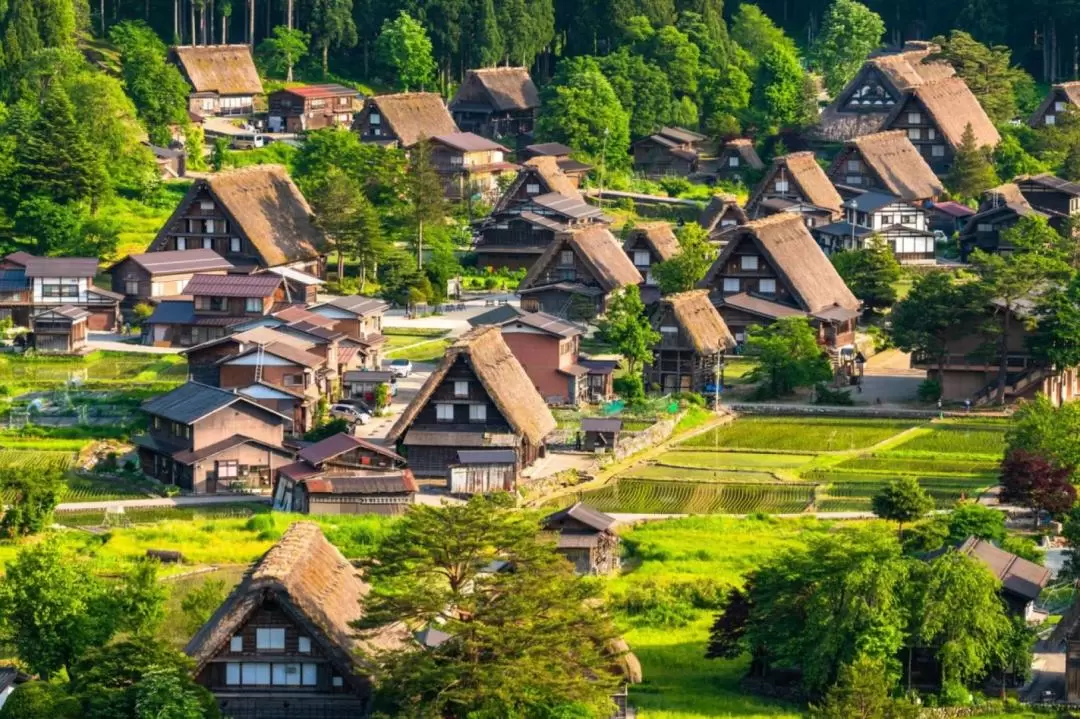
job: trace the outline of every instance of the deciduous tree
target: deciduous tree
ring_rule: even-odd
[[[308,52],[310,36],[306,33],[297,29],[284,26],[278,26],[273,29],[272,35],[263,40],[258,49],[258,53],[269,71],[277,73],[284,73],[287,82],[293,82],[293,68]]]
[[[1000,474],[1001,493],[1000,498],[1002,502],[1013,503],[1032,509],[1035,514],[1035,526],[1038,527],[1039,512],[1046,512],[1052,515],[1069,511],[1076,502],[1076,490],[1069,480],[1075,468],[1058,465],[1042,456],[1018,449],[1009,452],[1001,463]]]
[[[404,90],[417,89],[422,90],[433,82],[436,67],[432,52],[432,44],[423,26],[402,9],[394,20],[387,19],[383,24],[376,43],[376,53],[383,65],[393,72],[398,86]]]
[[[829,258],[838,273],[855,296],[869,309],[879,310],[890,307],[896,302],[897,296],[894,284],[900,279],[901,273],[900,265],[887,242],[878,235],[870,238],[863,248],[835,253]]]
[[[883,519],[897,522],[899,540],[903,540],[903,524],[914,522],[928,514],[934,507],[934,501],[919,484],[917,478],[905,476],[893,480],[872,497],[871,504],[874,514]]]
[[[766,398],[776,397],[788,394],[800,387],[812,386],[830,380],[833,375],[831,367],[823,349],[817,344],[816,334],[804,317],[786,317],[778,320],[764,328],[753,326],[749,329],[746,342],[748,355],[755,357],[759,363],[750,374],[752,381],[760,383],[759,396]]]
[[[609,342],[615,346],[626,362],[628,374],[634,376],[638,375],[641,365],[652,358],[652,348],[660,339],[659,333],[654,330],[645,314],[645,309],[637,285],[631,285],[626,287],[611,300],[604,318],[599,323],[600,333]]]
[[[833,0],[826,11],[820,32],[815,40],[811,53],[816,66],[824,75],[826,88],[833,97],[838,94],[856,74],[872,51],[878,48],[885,31],[884,23],[878,14],[856,0]]]
[[[667,294],[693,290],[705,275],[716,256],[716,250],[708,240],[708,234],[699,224],[691,223],[678,229],[679,251],[673,258],[654,265],[652,270],[662,293]]]
[[[974,39],[971,34],[962,30],[953,30],[948,37],[938,36],[932,41],[942,49],[930,60],[943,60],[954,67],[958,76],[963,78],[986,112],[995,123],[1007,123],[1019,114],[1017,91],[1032,80],[1023,69],[1011,65],[1011,52],[1008,47],[999,45],[987,46]]]

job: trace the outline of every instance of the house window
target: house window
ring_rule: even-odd
[[[776,293],[776,284],[774,279],[761,279],[758,283],[758,293],[772,295]]]
[[[139,284],[137,280],[129,280],[125,282],[125,290],[126,294],[133,295],[137,295],[139,291]]]
[[[574,254],[572,250],[564,250],[560,252],[560,265],[572,265],[574,262]]]
[[[634,250],[634,265],[640,267],[648,267],[650,264],[650,253],[646,250]]]
[[[662,334],[678,334],[678,328],[674,326],[661,326],[660,330]]]
[[[787,193],[789,189],[789,184],[787,180],[781,179],[775,180],[774,187],[775,191],[781,193]]]
[[[210,234],[214,233],[215,229],[215,221],[212,219],[206,219],[204,222],[204,232]]]
[[[737,221],[732,219],[723,219],[720,224],[721,228],[735,226],[737,223]]]
[[[892,215],[881,215],[881,223],[883,227],[887,227],[893,223]]]
[[[298,638],[298,652],[303,653],[311,653],[311,638],[302,636]]]
[[[470,422],[482,422],[486,421],[486,405],[482,404],[471,404],[469,407],[469,418]]]
[[[901,215],[901,224],[908,225],[912,225],[916,223],[916,215]]]
[[[369,123],[372,125],[381,125],[381,115],[377,113],[373,112],[369,116]]]
[[[202,239],[202,245],[203,249],[213,249],[213,242],[212,238],[207,237]]]
[[[230,662],[226,664],[226,685],[235,686],[241,684],[241,664],[236,662]]]
[[[740,266],[742,270],[758,270],[758,257],[753,255],[749,256],[743,255],[740,259]]]
[[[741,288],[739,278],[724,278],[723,285],[723,291],[726,293],[735,293],[739,292]]]
[[[332,686],[337,688],[343,687],[343,677],[339,676],[332,676]]]
[[[848,172],[859,172],[861,169],[861,162],[857,159],[852,159],[847,161],[846,167]]]
[[[217,476],[218,479],[234,479],[238,477],[238,472],[239,466],[237,460],[220,460],[215,463]],[[266,647],[262,646],[262,639],[257,639],[257,648],[261,649]],[[270,630],[268,629],[264,631],[279,631],[283,632],[285,630]],[[263,632],[265,629],[258,629],[257,632]]]
[[[917,112],[910,112],[907,116],[908,124],[921,124],[922,121],[921,114]]]
[[[469,393],[469,381],[454,381],[454,397],[467,397]]]
[[[936,139],[937,134],[935,128],[927,128],[927,139],[932,140]]]
[[[230,240],[230,252],[235,253],[241,252],[241,239],[237,237],[231,237]]]
[[[437,403],[436,406],[436,419],[440,422],[452,422],[454,419],[454,404]]]
[[[214,100],[211,98],[203,98],[202,101],[202,110],[212,112],[214,109]]]
[[[934,145],[932,148],[932,157],[943,157],[945,154],[945,149],[944,145]]]
[[[215,209],[215,205],[214,205],[213,201],[207,200],[201,200],[200,203],[200,209],[204,211],[211,211]]]
[[[734,334],[734,337],[737,343],[743,343],[745,340],[745,333],[737,330]]]
[[[176,237],[176,250],[187,250],[187,242],[185,237]]]
[[[979,223],[977,226],[977,231],[982,232],[991,232],[994,230],[994,226],[989,223]]]
[[[538,194],[540,190],[539,184],[535,183],[530,183],[526,185],[526,192],[531,195]]]
[[[271,682],[271,664],[267,663],[242,663],[242,685],[269,685]]]
[[[253,297],[251,298],[246,298],[245,303],[245,311],[249,313],[261,312],[263,308],[263,298]]]
[[[728,166],[734,168],[739,167],[740,163],[740,158],[737,156],[730,156],[728,159]]]
[[[263,650],[283,650],[285,647],[285,628],[260,627],[256,629],[256,649]],[[224,463],[218,462],[219,466]],[[235,467],[235,461],[233,463]]]
[[[908,138],[911,140],[917,140],[921,139],[921,132],[920,128],[908,128]]]
[[[1052,126],[1056,124],[1056,117],[1053,115],[1046,115],[1045,118],[1045,125]]]
[[[849,175],[845,178],[846,184],[853,185],[860,185],[862,181],[862,177],[859,175]]]
[[[151,297],[157,297],[162,296],[166,294],[165,289],[165,283],[159,282],[152,282],[152,288]]]
[[[300,686],[302,675],[301,665],[298,663],[286,663],[284,664],[274,664],[272,670],[272,683],[277,686]]]
[[[157,416],[153,416],[153,428],[156,429],[160,429],[161,427],[161,418]]]
[[[313,663],[304,663],[302,666],[302,685],[307,686],[315,686],[317,683],[317,665]]]
[[[235,652],[243,652],[243,635],[236,635],[231,638],[230,643],[230,651]]]
[[[302,375],[292,374],[288,374],[283,376],[284,386],[299,386],[303,384]]]
[[[1061,112],[1065,110],[1066,104],[1065,102],[1058,101],[1054,103],[1054,108],[1056,112]]]

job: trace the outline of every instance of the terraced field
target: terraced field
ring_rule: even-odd
[[[60,502],[103,501],[118,499],[143,498],[148,494],[132,483],[115,481],[103,478],[88,478],[69,473],[65,478],[65,483],[60,498]],[[43,449],[1,449],[0,454],[0,470],[15,472],[41,470],[51,472],[66,472],[75,465],[76,453],[72,451]],[[0,490],[0,503],[5,504],[11,503],[15,498],[15,489]],[[47,444],[49,440],[37,440],[38,444]],[[58,444],[62,445],[66,440],[60,440]]]
[[[601,511],[610,512],[655,514],[674,514],[681,513],[700,514],[796,513],[804,511],[811,502],[813,485],[792,483],[772,485],[760,484],[715,483],[660,481],[627,478],[599,489],[582,493],[579,499]]]
[[[748,417],[690,438],[680,446],[698,449],[730,449],[775,450],[803,452],[847,451],[867,448],[918,425],[914,422],[892,420],[802,417]]]

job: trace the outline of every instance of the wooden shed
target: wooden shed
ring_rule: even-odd
[[[42,353],[70,354],[82,352],[86,349],[89,312],[84,309],[70,305],[63,305],[41,312],[32,318],[32,327],[35,349]]]
[[[548,516],[543,520],[542,525],[545,530],[558,533],[557,551],[562,554],[572,563],[579,574],[607,574],[618,570],[620,566],[619,547],[619,538],[613,529],[616,519],[578,501],[571,507]]]
[[[501,491],[511,491],[515,489],[519,469],[516,454],[513,449],[484,449],[480,450],[457,450],[458,461],[448,467],[448,490],[453,494],[480,494]]]
[[[581,428],[584,435],[583,446],[586,451],[592,452],[599,451],[604,452],[613,450],[617,446],[623,423],[621,418],[583,418],[581,422]]]

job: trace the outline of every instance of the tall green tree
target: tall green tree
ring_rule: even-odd
[[[393,73],[398,87],[404,90],[422,90],[433,82],[436,66],[433,58],[431,41],[422,25],[402,10],[395,19],[384,21],[376,44],[376,54],[384,66]]]
[[[953,161],[946,178],[946,184],[954,195],[966,199],[977,198],[985,191],[997,185],[999,181],[990,160],[989,149],[978,146],[972,126],[968,122],[962,135],[961,144],[957,147]]]
[[[1037,305],[1037,322],[1028,343],[1033,355],[1053,368],[1059,369],[1080,366],[1080,275],[1075,275],[1066,286],[1052,286],[1040,296]]]
[[[660,341],[660,334],[653,329],[645,313],[645,308],[637,285],[628,285],[610,301],[606,314],[599,324],[601,336],[614,345],[626,363],[628,376],[637,377],[642,365],[652,359],[654,345]]]
[[[891,695],[896,682],[896,672],[882,659],[861,655],[852,662],[841,668],[836,684],[830,687],[821,706],[811,706],[811,718],[818,719],[912,719],[918,716],[918,708],[907,701],[894,699]]]
[[[18,470],[6,469],[0,470],[0,487],[8,497],[6,510],[0,522],[0,533],[9,538],[15,538],[41,532],[51,524],[54,510],[59,501],[64,488],[62,473],[38,466],[23,468]]]
[[[618,51],[597,59],[598,63],[623,107],[630,114],[629,123],[630,135],[634,137],[645,136],[671,121],[673,109],[673,92],[668,77],[658,66],[626,47],[622,47]]]
[[[715,247],[708,241],[708,234],[699,224],[691,223],[678,228],[679,252],[670,259],[656,264],[652,269],[662,294],[667,294],[692,290],[702,280],[716,256]]]
[[[824,76],[826,88],[833,97],[838,94],[856,74],[869,54],[880,46],[886,28],[880,16],[865,5],[855,0],[833,0],[826,11],[820,32],[816,38],[811,53],[814,63]]]
[[[364,234],[371,231],[371,227],[365,226],[367,218],[366,207],[370,205],[356,180],[337,167],[331,167],[310,196],[316,224],[327,234],[337,258],[337,282],[343,280],[346,254],[353,254],[358,247],[366,241]]]
[[[651,42],[651,55],[654,61],[666,75],[674,91],[683,96],[695,96],[698,90],[698,78],[700,70],[700,49],[690,41],[689,37],[674,26],[668,25],[656,32]]]
[[[119,48],[125,87],[152,142],[160,146],[167,146],[170,139],[170,125],[184,125],[188,123],[187,99],[190,88],[175,65],[166,62],[166,47],[152,30],[144,24],[135,22],[125,22],[113,26],[110,30],[110,39]]]
[[[870,238],[863,248],[835,253],[829,258],[838,273],[855,296],[863,302],[864,307],[875,310],[887,308],[893,305],[897,298],[895,284],[901,277],[900,265],[887,242],[879,236]]]
[[[81,715],[81,707],[77,699],[68,695],[62,686],[42,680],[34,680],[16,686],[0,710],[0,719],[79,719]]]
[[[273,29],[272,35],[263,40],[258,49],[258,53],[269,71],[277,73],[284,73],[287,82],[293,82],[293,68],[308,52],[310,40],[310,35],[298,29],[284,26],[278,26]]]
[[[494,0],[478,0],[473,23],[475,34],[473,38],[474,55],[479,67],[491,67],[497,65],[506,55],[505,46],[498,18],[495,9]]]
[[[747,353],[759,361],[749,377],[760,384],[759,395],[768,398],[786,395],[801,387],[811,386],[828,381],[833,377],[832,369],[823,349],[817,342],[816,334],[805,317],[788,317],[777,320],[765,328],[752,326],[747,335],[746,345]]]
[[[311,10],[310,28],[314,45],[321,53],[323,78],[328,75],[329,52],[331,48],[352,48],[358,43],[358,35],[356,25],[353,18],[353,0],[315,0]]]
[[[958,76],[963,79],[994,123],[1007,123],[1019,114],[1017,90],[1032,80],[1023,69],[1011,65],[1011,52],[1008,47],[998,45],[988,46],[979,42],[970,34],[961,30],[953,30],[948,37],[940,36],[933,40],[942,49],[932,59],[944,60],[954,67]]]
[[[774,133],[784,129],[802,127],[808,116],[806,86],[807,77],[796,53],[779,44],[768,51],[761,60],[754,78],[751,104],[749,110],[758,126],[767,133]]]
[[[509,63],[529,67],[544,48],[551,42],[554,36],[554,7],[553,0],[501,0],[495,6],[504,52]]]
[[[409,159],[408,173],[404,187],[409,209],[411,240],[418,267],[422,268],[426,234],[435,235],[444,231],[449,208],[446,200],[444,183],[432,164],[430,142],[425,138],[412,148]]]
[[[1014,414],[1014,421],[1006,432],[1007,454],[1022,451],[1045,458],[1061,466],[1080,467],[1080,405],[1073,403],[1064,403],[1056,408],[1046,396],[1040,394],[1030,401],[1021,404]]]
[[[905,476],[893,480],[872,497],[871,503],[874,514],[883,519],[897,522],[899,540],[903,542],[903,527],[922,518],[934,508],[934,501],[919,484],[917,478]]]

